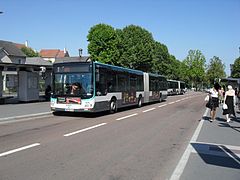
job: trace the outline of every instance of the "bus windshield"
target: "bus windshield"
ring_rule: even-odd
[[[73,72],[75,73],[58,73],[54,75],[54,95],[61,96],[69,96],[80,97],[84,99],[89,98],[91,98],[93,95],[93,84],[92,73],[90,72],[79,73]]]

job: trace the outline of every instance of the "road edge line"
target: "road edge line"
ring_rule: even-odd
[[[192,153],[193,148],[191,144],[191,142],[195,142],[197,139],[200,133],[201,129],[203,125],[204,120],[202,118],[198,125],[190,141],[190,142],[187,147],[181,158],[172,174],[170,178],[170,180],[179,180],[185,168],[191,153]],[[209,109],[207,107],[203,116],[204,118],[208,113]]]

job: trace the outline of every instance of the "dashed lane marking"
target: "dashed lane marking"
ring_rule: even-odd
[[[166,104],[164,104],[157,107],[163,107],[168,105]]]
[[[143,113],[151,111],[157,109],[155,108],[152,108],[142,111]]]
[[[66,134],[62,135],[65,137],[68,137],[76,134],[90,130],[98,127],[106,125],[108,123],[102,123],[100,124],[86,128],[79,130]]]
[[[0,154],[0,157],[6,156],[17,152],[25,150],[31,148],[35,147],[40,145],[40,143],[36,143],[29,145],[25,146],[15,149],[5,152]]]
[[[131,117],[138,115],[139,114],[135,113],[130,115],[129,115],[119,118],[116,119],[117,121],[125,119]]]

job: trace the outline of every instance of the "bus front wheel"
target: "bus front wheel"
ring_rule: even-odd
[[[114,99],[113,98],[110,102],[110,113],[114,113],[117,112],[116,100]]]

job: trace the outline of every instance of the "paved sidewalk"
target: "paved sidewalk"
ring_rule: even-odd
[[[231,123],[226,123],[225,116],[222,115],[222,111],[220,106],[217,112],[216,120],[212,123],[209,121],[210,117],[210,113],[208,109],[206,110],[205,114],[200,123],[192,139],[179,163],[177,168],[175,170],[171,180],[179,179],[184,180],[238,180],[240,179],[240,114],[236,112],[237,118],[230,122]]]
[[[12,119],[36,116],[42,115],[51,114],[50,103],[51,102],[40,102],[22,103],[13,103],[0,105],[0,122]]]

